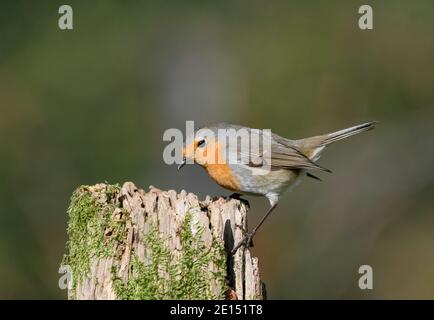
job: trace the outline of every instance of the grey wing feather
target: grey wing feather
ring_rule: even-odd
[[[376,125],[376,121],[372,121],[327,134],[299,140],[290,140],[273,133],[263,135],[263,131],[259,131],[259,146],[258,150],[254,150],[248,145],[235,144],[236,150],[229,150],[229,152],[236,156],[237,160],[246,165],[253,167],[262,166],[264,162],[274,168],[279,169],[283,168],[290,169],[315,169],[330,172],[330,170],[319,165],[315,161],[319,156],[320,152],[329,144],[356,134],[373,129]],[[236,125],[219,124],[214,127],[232,128],[235,129],[247,129],[251,136],[257,130]],[[271,150],[265,150],[263,143],[265,141],[271,145]]]
[[[274,169],[301,169],[310,170],[312,169],[330,172],[330,170],[319,165],[311,160],[296,147],[294,141],[281,137],[271,132],[271,136],[260,133],[258,141],[259,147],[256,151],[251,147],[243,145],[239,142],[237,146],[237,156],[239,161],[244,164],[252,167],[256,167],[264,165],[264,162],[269,165]],[[270,151],[264,148],[264,142],[270,146],[271,152],[271,155],[268,154]],[[251,136],[253,136],[252,132],[250,129]]]
[[[271,149],[272,153],[271,158],[271,163],[272,167],[276,167],[292,169],[307,169],[305,170],[313,169],[331,172],[330,170],[321,166],[310,159],[296,147],[294,142],[292,140],[286,139],[275,134],[272,134],[272,142]]]

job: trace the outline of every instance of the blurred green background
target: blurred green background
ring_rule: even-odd
[[[309,298],[434,298],[434,153],[432,140],[434,136],[434,5],[433,1],[186,1],[67,1],[74,8],[74,31],[60,31],[57,25],[59,1],[9,1],[0,3],[0,298],[66,298],[66,292],[58,288],[58,268],[65,250],[67,217],[66,211],[72,191],[79,185],[106,181],[113,183],[131,180],[144,189],[152,184],[160,188],[186,189],[201,196],[230,194],[214,184],[199,167],[189,166],[180,172],[162,161],[163,131],[174,126],[184,130],[186,120],[195,120],[197,125],[224,121],[272,130],[288,138],[299,138],[339,129],[368,120],[381,121],[377,129],[331,146],[320,160],[321,164],[333,170],[333,174],[321,174],[323,183],[308,179],[283,198],[279,207],[255,239],[254,254],[259,257],[261,274],[267,285],[269,298],[292,299]],[[358,7],[370,3],[374,10],[374,31],[363,31],[358,28]],[[374,272],[374,290],[361,291],[358,287],[358,267],[363,264],[372,265]],[[251,202],[249,225],[256,224],[268,204],[264,198],[247,198]]]

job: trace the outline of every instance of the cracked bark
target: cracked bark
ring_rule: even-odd
[[[234,244],[243,238],[243,230],[247,230],[247,218],[248,204],[244,200],[207,197],[204,201],[200,201],[196,195],[182,191],[178,193],[172,190],[163,191],[151,186],[148,192],[139,189],[131,182],[126,182],[121,188],[117,199],[119,206],[112,214],[112,220],[125,213],[130,216],[126,223],[125,238],[119,245],[120,254],[116,257],[97,257],[90,260],[88,273],[77,284],[75,291],[69,289],[67,297],[79,299],[119,299],[113,284],[113,266],[117,267],[117,277],[126,283],[130,277],[133,251],[141,262],[147,262],[149,249],[143,239],[144,235],[149,231],[151,223],[157,226],[160,233],[167,236],[165,246],[173,253],[175,261],[183,249],[179,235],[182,222],[187,212],[191,212],[193,225],[202,229],[202,241],[207,248],[211,247],[212,239],[218,239],[224,243],[226,254],[226,278],[225,295],[227,299],[266,299],[265,287],[260,278],[257,258],[252,256],[250,250],[241,247],[233,257],[229,253]],[[104,192],[105,184],[99,184],[88,188],[95,198],[101,203],[105,202]],[[222,296],[222,288],[214,281],[210,281],[208,285],[211,292],[217,296]],[[211,263],[207,267],[212,271],[216,271],[217,266]],[[110,235],[111,230],[104,230],[104,234]]]

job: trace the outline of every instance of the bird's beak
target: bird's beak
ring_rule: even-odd
[[[186,158],[184,157],[182,162],[178,165],[178,170],[180,170],[184,165],[185,167],[186,162]]]

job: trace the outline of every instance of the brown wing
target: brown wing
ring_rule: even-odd
[[[325,168],[314,162],[310,159],[295,146],[292,140],[286,139],[275,134],[272,134],[271,141],[271,166],[278,168],[298,169],[315,170],[321,170],[331,172],[329,169]]]
[[[297,148],[292,140],[286,139],[271,132],[271,135],[266,135],[260,134],[259,141],[259,146],[258,150],[254,150],[251,148],[243,149],[239,143],[236,150],[238,159],[244,164],[252,167],[256,167],[264,165],[264,163],[270,165],[272,169],[294,169],[317,170],[321,170],[331,172],[331,171],[317,164],[310,159]],[[264,142],[270,145],[271,149],[271,155],[267,154],[270,152],[269,148],[264,147]]]

